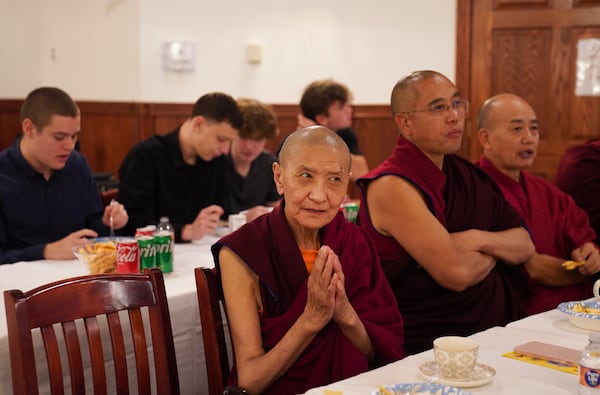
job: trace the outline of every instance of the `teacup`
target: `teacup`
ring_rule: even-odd
[[[469,338],[457,336],[444,336],[434,340],[433,344],[435,359],[439,372],[442,377],[447,379],[462,380],[468,379],[476,365],[478,356],[479,344],[474,340]]]

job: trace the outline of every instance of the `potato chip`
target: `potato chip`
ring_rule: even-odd
[[[91,273],[94,274],[111,273],[116,271],[116,246],[115,242],[110,240],[103,242],[97,242],[93,244],[88,244],[78,248],[75,252],[79,253],[76,255],[87,264]]]
[[[573,270],[585,264],[585,261],[581,261],[567,260],[560,265],[567,270]]]

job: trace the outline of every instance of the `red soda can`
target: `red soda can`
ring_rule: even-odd
[[[140,273],[140,252],[138,243],[135,238],[127,238],[125,239],[121,239],[117,241],[116,268],[117,273]]]
[[[135,236],[136,239],[142,236],[153,236],[156,230],[156,225],[149,225],[136,229]]]

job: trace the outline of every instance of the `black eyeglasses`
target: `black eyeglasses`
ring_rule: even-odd
[[[450,104],[443,103],[436,103],[431,105],[425,109],[416,110],[403,112],[403,114],[407,114],[419,112],[429,112],[430,114],[438,116],[444,114],[448,111],[451,110],[455,111],[459,114],[463,114],[467,113],[469,108],[469,104],[468,100],[464,99],[453,100]]]

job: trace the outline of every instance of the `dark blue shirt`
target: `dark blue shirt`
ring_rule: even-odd
[[[108,228],[102,224],[103,206],[93,175],[86,160],[79,152],[73,151],[63,169],[54,172],[48,181],[27,162],[20,151],[18,139],[11,147],[0,153],[0,264],[32,260],[44,259],[43,252],[46,244],[62,239],[73,232],[85,228],[93,229],[101,235],[108,235]]]

